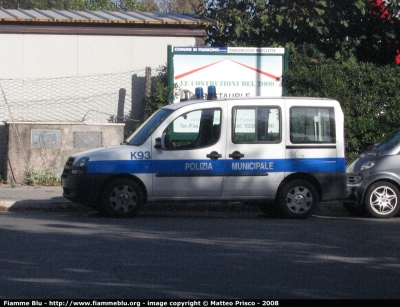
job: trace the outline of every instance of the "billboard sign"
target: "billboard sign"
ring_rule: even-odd
[[[206,96],[208,86],[215,86],[217,91],[217,98],[243,97],[260,96],[282,96],[284,90],[282,86],[282,75],[287,69],[288,61],[285,55],[285,48],[249,47],[174,47],[169,49],[168,63],[169,85],[177,84],[181,90],[185,90],[194,94],[196,88],[201,87]],[[178,97],[174,102],[181,101]]]

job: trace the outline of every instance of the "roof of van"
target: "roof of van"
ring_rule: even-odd
[[[199,99],[195,99],[178,102],[171,104],[167,106],[169,109],[174,109],[174,110],[178,109],[187,105],[198,104],[198,103],[211,102],[225,101],[229,100],[231,101],[250,100],[259,100],[263,99],[265,100],[274,99],[297,100],[307,100],[316,101],[320,100],[329,101],[337,101],[334,99],[323,97],[305,97],[283,96],[256,96],[254,97],[243,97],[223,98],[219,98],[215,100]]]

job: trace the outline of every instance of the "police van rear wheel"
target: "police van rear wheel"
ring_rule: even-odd
[[[314,186],[307,181],[303,180],[295,180],[288,183],[284,186],[280,192],[278,200],[278,206],[281,216],[285,218],[297,218],[295,219],[305,218],[309,217],[314,211],[319,203],[319,199],[318,194]]]
[[[101,195],[101,211],[108,216],[113,217],[119,217],[123,218],[132,217],[136,215],[144,205],[144,199],[142,190],[138,184],[131,180],[125,179],[119,179],[112,182],[104,191]]]

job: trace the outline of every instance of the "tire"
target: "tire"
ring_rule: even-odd
[[[317,192],[315,188],[312,184],[305,180],[294,180],[284,185],[279,194],[278,199],[278,206],[280,215],[284,218],[299,219],[307,218],[314,212],[317,207],[319,203],[319,197]]]
[[[101,208],[101,212],[110,217],[129,218],[135,216],[141,210],[144,205],[144,201],[143,192],[139,185],[133,181],[128,179],[117,179],[107,186],[107,187],[102,193],[100,197]]]
[[[364,203],[366,210],[370,216],[377,218],[389,218],[395,216],[399,212],[399,208],[400,194],[398,188],[390,182],[380,181],[372,184],[368,189],[365,196]]]

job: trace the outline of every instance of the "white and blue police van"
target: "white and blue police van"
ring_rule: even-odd
[[[182,201],[206,201],[256,203],[264,212],[272,212],[283,218],[307,218],[313,213],[321,201],[340,200],[346,196],[346,172],[343,113],[339,102],[327,98],[264,97],[216,99],[215,89],[211,89],[206,99],[188,100],[164,106],[147,119],[122,145],[95,149],[74,154],[68,158],[61,177],[64,197],[74,202],[86,204],[109,216],[116,217],[134,217],[147,202]]]

